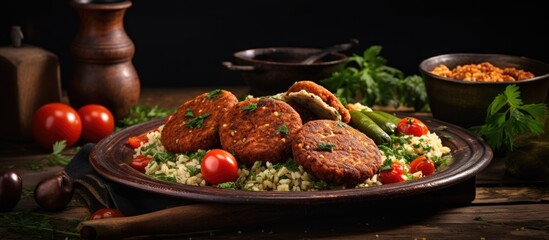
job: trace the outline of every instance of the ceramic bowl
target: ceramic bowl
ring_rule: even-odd
[[[311,64],[305,64],[301,62],[312,54],[320,51],[322,49],[308,48],[275,47],[273,48],[261,48],[239,51],[233,54],[235,65],[231,62],[223,62],[223,64],[228,70],[241,72],[243,78],[250,88],[250,94],[257,96],[261,96],[270,95],[286,91],[291,85],[297,81],[306,80],[317,81],[331,76],[332,73],[340,69],[347,60],[347,56],[338,52],[331,53]]]
[[[521,93],[521,98],[524,103],[542,103],[546,102],[548,87],[549,89],[549,65],[540,61],[524,57],[506,55],[490,54],[460,53],[448,54],[431,57],[421,62],[419,66],[420,71],[424,78],[428,97],[432,113],[435,118],[467,128],[484,124],[487,112],[487,108],[497,95],[503,92],[506,87],[511,84],[517,84]],[[452,69],[459,65],[474,64],[478,64],[483,62],[488,62],[499,68],[512,67],[533,73],[535,77],[530,79],[510,82],[474,82],[452,79],[436,75],[431,72],[435,67],[443,64]]]

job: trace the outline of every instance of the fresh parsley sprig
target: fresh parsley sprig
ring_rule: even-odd
[[[46,159],[48,163],[49,166],[53,166],[56,165],[61,166],[65,166],[70,162],[70,158],[67,157],[61,154],[66,147],[66,140],[60,140],[62,141],[58,141],[53,144],[53,152],[45,157],[44,159]]]
[[[378,105],[399,107],[404,106],[414,107],[415,111],[428,110],[427,95],[423,80],[419,75],[405,76],[403,72],[393,67],[386,66],[387,61],[379,55],[383,47],[374,45],[365,50],[362,56],[356,54],[350,57],[341,70],[335,72],[328,78],[321,80],[320,83],[329,90],[333,92],[344,104],[358,102],[368,106]]]
[[[486,140],[487,144],[495,150],[505,149],[513,152],[514,144],[514,140],[519,136],[525,134],[530,134],[533,136],[539,136],[544,134],[544,125],[547,108],[546,104],[542,103],[534,104],[524,104],[520,97],[519,87],[513,84],[506,87],[503,93],[499,94],[488,107],[485,125],[475,126],[469,128],[474,132]]]

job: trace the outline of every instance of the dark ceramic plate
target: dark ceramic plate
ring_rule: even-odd
[[[368,188],[337,190],[328,190],[308,192],[256,192],[241,190],[231,190],[208,187],[193,186],[159,180],[148,176],[135,170],[128,164],[132,158],[133,150],[126,143],[128,138],[155,129],[163,123],[164,119],[154,120],[127,128],[108,137],[97,144],[90,155],[90,162],[98,173],[115,182],[144,191],[182,199],[206,202],[231,203],[246,203],[282,205],[303,205],[374,201],[388,199],[396,199],[447,188],[475,177],[492,159],[492,150],[480,139],[470,132],[460,127],[430,118],[422,118],[429,127],[441,137],[444,145],[452,149],[453,162],[446,168],[428,177],[399,183]]]

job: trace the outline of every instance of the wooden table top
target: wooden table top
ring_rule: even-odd
[[[314,239],[318,238],[341,239],[549,239],[549,190],[547,182],[518,180],[505,175],[503,159],[495,158],[490,165],[472,180],[471,189],[476,198],[470,203],[447,206],[417,206],[403,202],[396,202],[399,206],[382,208],[369,207],[356,212],[349,212],[345,207],[339,212],[332,209],[325,209],[328,214],[315,214],[316,218],[304,217],[300,218],[290,213],[287,219],[278,219],[270,221],[259,220],[254,224],[247,224],[240,226],[232,224],[227,228],[220,226],[204,231],[194,232],[186,232],[174,235],[136,237],[131,239],[157,239],[161,238],[176,239],[255,239],[259,238],[272,239]],[[62,212],[47,212],[39,209],[32,196],[32,190],[41,179],[62,170],[60,166],[46,166],[40,170],[31,170],[33,164],[44,164],[42,158],[48,154],[40,149],[32,143],[17,143],[3,140],[0,149],[0,170],[11,168],[16,169],[23,179],[24,194],[15,209],[16,213],[41,217],[40,222],[48,221],[49,225],[42,227],[45,231],[31,231],[33,228],[19,229],[0,225],[0,239],[80,239],[75,227],[90,215],[88,208],[83,204],[73,200]],[[185,101],[201,93],[215,89],[215,87],[200,88],[143,89],[140,100],[141,105],[175,108]],[[227,87],[238,96],[244,96],[247,92],[246,87]],[[0,213],[0,218],[5,218],[18,215],[13,213]],[[74,153],[69,149],[63,153],[69,156]],[[231,221],[230,216],[225,216],[227,221]],[[321,207],[318,211],[324,211]]]

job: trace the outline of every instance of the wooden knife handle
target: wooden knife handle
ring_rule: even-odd
[[[243,226],[305,216],[308,208],[304,207],[261,205],[241,205],[206,203],[195,204],[170,208],[141,215],[117,218],[110,218],[86,221],[79,224],[77,228],[80,233],[82,239],[117,239],[135,236],[151,235],[158,234],[171,234],[201,231]]]

